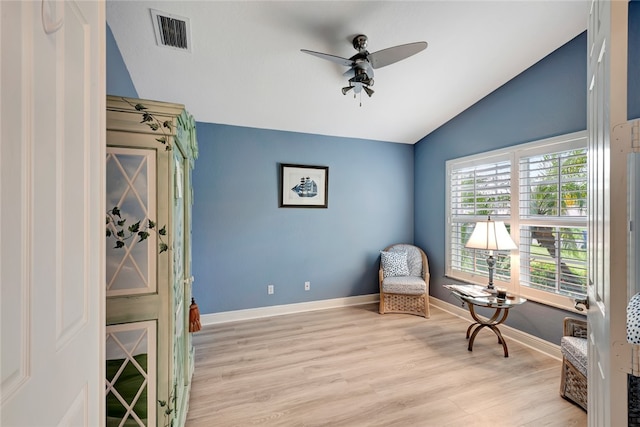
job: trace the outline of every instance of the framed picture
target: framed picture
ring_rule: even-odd
[[[329,168],[325,166],[318,166],[287,164],[280,164],[280,207],[324,208],[328,208],[328,172]]]

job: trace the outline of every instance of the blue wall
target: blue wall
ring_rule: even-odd
[[[413,146],[409,145],[212,124],[198,123],[197,128],[200,151],[193,177],[195,200],[193,210],[193,250],[194,294],[202,313],[209,313],[378,293],[377,275],[380,250],[395,242],[413,242]],[[328,209],[278,208],[279,163],[329,166]],[[275,285],[275,294],[267,295],[267,284]],[[304,291],[304,281],[311,281],[311,291]]]
[[[424,138],[415,145],[415,243],[423,248],[430,258],[431,280],[431,296],[456,304],[450,293],[441,286],[452,281],[445,278],[445,164],[447,160],[517,144],[586,129],[586,69],[587,37],[583,33]],[[524,306],[512,311],[507,322],[511,326],[552,342],[559,343],[563,318],[568,312],[529,302]]]
[[[138,94],[134,86],[127,68],[124,62],[112,32],[108,24],[106,26],[106,65],[107,69],[106,78],[106,93],[110,95],[115,95],[134,98],[138,98]]]

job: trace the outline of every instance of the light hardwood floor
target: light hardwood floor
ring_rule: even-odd
[[[399,314],[377,314],[377,303],[208,326],[194,335],[196,357],[187,427],[274,426],[492,426],[587,426],[586,413],[559,396],[560,362],[507,338],[510,356],[505,358],[494,334],[487,329],[479,333],[472,352],[468,352],[465,333],[468,322],[432,306],[431,319]]]

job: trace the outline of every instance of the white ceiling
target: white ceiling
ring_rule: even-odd
[[[586,29],[589,5],[587,0],[481,1],[133,1],[107,0],[107,19],[140,98],[184,103],[196,121],[413,144]],[[375,71],[374,97],[362,96],[362,107],[352,94],[342,95],[340,88],[347,85],[343,66],[299,52],[302,48],[348,58],[356,53],[351,44],[352,37],[360,33],[368,35],[370,52],[416,41],[428,41],[428,48],[414,56]],[[156,45],[150,9],[184,17],[190,21],[192,52],[178,51]]]

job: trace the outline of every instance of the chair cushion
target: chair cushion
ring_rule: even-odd
[[[421,277],[409,276],[397,276],[395,277],[388,277],[383,280],[382,285],[382,291],[385,293],[390,293],[412,295],[420,295],[426,293],[426,283]]]
[[[633,296],[630,300],[627,307],[627,320],[626,324],[627,334],[627,339],[629,343],[636,344],[640,344],[640,293]]]
[[[561,351],[564,357],[579,371],[587,378],[587,339],[569,336],[563,336],[561,339]]]
[[[389,251],[396,252],[407,252],[407,262],[409,270],[409,276],[422,276],[422,256],[419,249],[413,245],[407,244],[396,244],[389,249]]]
[[[392,251],[386,252],[381,250],[381,262],[385,278],[388,277],[409,276],[409,270],[407,260],[407,252]]]

